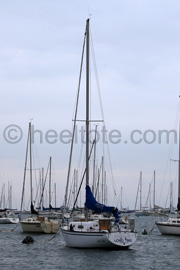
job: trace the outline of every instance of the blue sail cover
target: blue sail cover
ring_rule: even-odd
[[[114,207],[108,206],[106,206],[103,204],[98,203],[94,197],[90,187],[87,184],[86,189],[86,200],[85,204],[87,208],[95,211],[99,213],[105,212],[109,213],[113,213],[113,214],[115,218],[115,222],[119,222],[119,220],[118,209]]]

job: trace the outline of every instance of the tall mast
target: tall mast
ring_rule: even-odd
[[[155,210],[155,170],[154,172],[154,194],[153,199],[154,201],[153,200],[154,208]]]
[[[42,196],[41,208],[43,211],[44,201],[44,168],[42,168],[42,175],[41,173],[42,177],[42,181],[41,179],[42,183],[42,194],[41,192]]]
[[[50,161],[49,175],[49,208],[51,208],[51,158],[50,156],[50,160],[49,163]]]
[[[78,194],[78,170],[76,170],[76,194]],[[78,202],[77,200],[77,204],[78,206]]]
[[[173,182],[171,182],[170,185],[170,211],[172,211],[173,207]]]
[[[10,190],[9,185],[9,180],[8,182],[8,206],[10,209],[10,197],[9,188]]]
[[[29,135],[30,141],[29,139],[30,147],[29,145],[30,149],[30,183],[31,197],[31,205],[33,205],[33,198],[32,183],[32,151],[31,136],[31,121],[29,124]]]
[[[103,194],[104,196],[103,192],[104,193],[103,191],[104,187],[103,188],[104,184],[104,159],[102,156],[102,203],[103,205],[104,198]]]
[[[4,182],[4,187],[3,200],[3,208],[7,208],[6,207],[5,200],[6,202],[5,195],[5,184]]]
[[[107,204],[107,198],[106,195],[107,197],[106,190],[106,170],[104,173],[104,204]]]
[[[177,208],[178,212],[180,212],[180,121],[179,123],[179,151],[178,166],[178,201]],[[177,214],[179,215],[179,213]]]
[[[21,218],[23,205],[24,197],[25,184],[26,174],[27,163],[28,153],[28,147],[30,134],[30,130],[28,130],[27,144],[26,151],[25,161],[24,172],[23,183],[22,194],[21,201],[20,216],[20,220]]]
[[[74,201],[75,203],[76,195],[76,191],[75,193],[76,185],[76,169],[74,169],[74,189],[73,187],[74,191],[73,189],[74,195]]]
[[[122,211],[122,186],[121,188],[121,198],[120,207]]]
[[[89,185],[89,159],[88,161],[89,155],[89,19],[87,19],[86,24],[86,186]],[[86,207],[86,211],[85,215],[86,221],[88,218],[88,210]]]
[[[54,188],[55,192],[54,190],[55,194],[55,209],[56,207],[56,183],[54,183]]]
[[[149,183],[149,195],[148,193],[149,199],[149,208],[151,211],[151,183]]]
[[[94,150],[94,154],[93,169],[93,181],[92,192],[94,195],[95,189],[95,184],[96,170],[96,138],[97,130],[97,126],[96,124],[95,133],[95,137]]]
[[[142,172],[140,172],[140,211],[142,208]]]

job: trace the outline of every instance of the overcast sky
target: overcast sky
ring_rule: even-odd
[[[0,139],[1,143],[0,160],[0,190],[3,182],[11,182],[13,189],[13,207],[19,208],[21,196],[28,124],[31,118],[35,129],[43,130],[43,143],[39,144],[38,133],[35,145],[36,167],[47,167],[49,155],[53,160],[53,181],[57,183],[57,204],[62,204],[63,200],[67,173],[70,145],[59,142],[55,144],[48,144],[44,138],[46,130],[54,129],[58,134],[64,129],[71,129],[75,101],[77,89],[81,55],[86,19],[91,14],[91,29],[107,130],[118,129],[123,137],[121,143],[109,145],[117,195],[119,196],[121,185],[123,188],[123,206],[134,207],[140,171],[143,171],[143,197],[144,203],[148,192],[148,186],[152,179],[153,171],[156,170],[156,201],[164,207],[168,192],[170,181],[174,181],[174,205],[177,200],[177,162],[169,162],[171,158],[178,159],[177,143],[173,149],[172,156],[169,155],[170,145],[163,141],[160,145],[157,141],[152,144],[143,143],[133,144],[129,139],[131,131],[137,129],[143,132],[150,129],[158,135],[158,130],[170,130],[174,128],[179,104],[180,84],[180,1],[146,0],[81,1],[63,1],[54,0],[22,1],[12,0],[6,1],[0,0],[0,112],[1,126]],[[3,136],[4,129],[11,124],[19,125],[23,132],[23,138],[18,144],[7,143]],[[109,192],[108,202],[113,203],[113,192]],[[83,98],[81,98],[81,108],[83,108]],[[137,134],[136,140],[141,136]],[[97,114],[99,118],[99,112],[97,108]]]

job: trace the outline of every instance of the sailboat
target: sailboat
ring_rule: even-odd
[[[138,216],[167,216],[168,213],[167,212],[165,209],[155,204],[155,170],[153,173],[154,186],[153,195],[153,209],[151,206],[151,182],[149,185],[149,190],[145,205],[146,206],[142,208],[141,205],[142,197],[141,199],[142,189],[142,172],[140,172],[140,204],[140,208],[141,210],[135,212],[135,215]],[[150,204],[149,210],[148,207],[148,200]],[[136,204],[137,202],[137,197],[136,199]],[[139,185],[138,188],[139,190]],[[135,207],[136,209],[136,206]]]
[[[22,215],[22,210],[24,194],[25,183],[26,173],[27,161],[28,153],[28,149],[29,147],[30,161],[30,183],[31,201],[31,216],[25,219],[20,221],[21,227],[23,232],[34,232],[43,233],[43,229],[41,227],[41,221],[38,217],[38,213],[34,208],[33,202],[32,185],[32,153],[31,134],[31,123],[30,121],[29,125],[27,142],[26,157],[25,161],[24,176],[22,193],[21,206],[21,211],[20,220]]]
[[[0,224],[17,224],[19,222],[19,218],[17,218],[13,217],[13,212],[9,211],[11,210],[5,209],[0,209]]]
[[[85,219],[78,222],[72,221],[67,225],[62,225],[61,230],[62,234],[67,246],[75,248],[127,248],[133,244],[136,240],[137,234],[134,229],[134,219],[129,219],[128,228],[121,228],[119,224],[119,220],[118,209],[114,207],[109,207],[97,202],[91,190],[89,183],[89,159],[90,155],[89,146],[89,122],[90,124],[89,115],[89,51],[89,19],[87,19],[86,24],[85,36],[86,46],[86,164],[85,168],[86,182],[86,189],[85,212]],[[90,209],[98,213],[105,213],[113,214],[115,221],[110,218],[89,221]],[[65,196],[65,200],[66,202],[67,192]],[[69,176],[69,169],[68,174]],[[71,158],[71,152],[70,155]]]
[[[60,225],[59,221],[52,220],[48,218],[43,216],[39,216],[38,212],[34,209],[33,201],[32,184],[32,162],[31,135],[31,123],[29,123],[29,129],[27,143],[26,156],[24,172],[24,177],[22,194],[21,207],[21,214],[22,216],[22,211],[24,192],[25,185],[26,171],[27,163],[28,149],[28,145],[29,143],[30,161],[30,183],[31,191],[30,189],[31,195],[31,216],[25,219],[20,221],[21,227],[23,232],[43,233],[57,233],[57,232],[59,229]]]
[[[11,184],[9,187],[9,181],[8,184],[8,198],[9,208],[6,208],[5,205],[5,185],[4,183],[2,189],[1,193],[0,208],[0,224],[17,224],[19,222],[19,218],[15,217],[14,218],[14,213],[15,209],[12,209],[12,188]],[[3,205],[4,203],[4,207],[2,207]]]
[[[141,170],[140,174],[138,187],[136,199],[135,206],[135,216],[139,217],[140,216],[144,216],[146,215],[145,208],[146,207],[142,207],[142,172]],[[138,193],[140,193],[140,209],[138,210],[136,210],[137,203],[138,197]]]
[[[167,221],[162,221],[156,222],[156,224],[158,228],[161,233],[161,234],[166,235],[176,235],[180,236],[180,127],[179,130],[179,152],[178,169],[178,195],[177,212],[177,217],[175,218],[170,217]]]

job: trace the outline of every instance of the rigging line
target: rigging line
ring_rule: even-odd
[[[92,191],[94,195],[95,183],[95,178],[96,172],[95,171],[96,167],[95,169],[96,161],[96,142],[97,130],[97,126],[99,125],[96,125],[95,128],[95,140],[94,138],[95,142],[94,151],[93,155],[94,153],[93,158],[93,181],[92,188],[93,186]]]
[[[11,232],[15,230],[18,226],[20,222],[18,222],[14,228],[10,230],[6,231],[4,231],[0,230],[0,232]]]
[[[55,237],[61,233],[61,228],[59,228],[59,230],[54,234],[53,235],[50,239],[46,240],[34,240],[34,242],[42,243],[46,243],[50,241],[55,238]]]
[[[104,126],[106,126],[105,123],[104,111],[103,110],[101,94],[100,90],[100,86],[98,77],[97,68],[95,57],[95,54],[94,49],[92,36],[91,32],[91,28],[90,27],[91,45],[92,51],[92,55],[94,67],[96,80],[98,92],[99,99],[101,111],[102,116],[104,124]],[[111,158],[108,142],[107,144],[108,155],[110,166],[110,170],[114,188],[114,192],[116,196],[116,191],[114,178],[113,174]],[[107,139],[107,135],[105,132],[106,136],[106,140]],[[103,144],[103,148],[104,150],[104,146]]]
[[[117,193],[115,188],[113,176],[112,171],[110,165],[107,161],[107,159],[104,159],[105,165],[107,169],[108,173],[109,176],[112,181],[110,181],[110,183],[112,187],[114,195],[113,199],[114,199],[115,202],[113,203],[117,204],[118,200]]]
[[[97,192],[99,189],[99,185],[101,173],[102,165],[102,159],[101,162],[98,175],[98,180],[97,178],[98,181],[96,187],[95,198],[95,200],[97,196]]]
[[[78,170],[79,170],[80,167],[80,165],[82,161],[83,147],[84,147],[84,143],[83,142],[84,141],[84,137],[82,138],[82,143],[81,144],[80,156],[79,156],[78,167],[77,166]],[[84,127],[83,127],[83,134],[84,134]],[[82,135],[81,136],[82,136]],[[84,135],[83,135],[84,136]]]
[[[35,169],[35,174],[36,188],[36,195],[35,196],[34,203],[36,203],[40,189],[40,181],[37,181],[36,171]],[[40,169],[37,170],[40,171]]]
[[[82,178],[85,165],[86,156],[84,152],[84,156],[83,153],[83,149],[85,145],[84,141],[84,126],[83,127],[83,135],[82,134],[81,132],[81,137],[82,136],[81,139],[82,137],[81,142],[81,147],[79,159],[78,164],[77,171],[79,172],[78,174],[78,178]],[[82,167],[81,165],[82,163]],[[81,170],[80,168],[81,166]]]
[[[31,168],[32,179],[32,194],[33,192],[32,199],[34,197],[34,199],[32,203],[33,203],[34,207],[35,206],[36,196],[35,194],[35,198],[33,195],[34,195],[33,184],[33,179],[35,179],[36,189],[37,191],[37,186],[36,175],[36,171],[35,171],[32,169]],[[32,158],[33,166],[31,167],[33,168],[37,167],[35,165],[35,158],[34,151],[34,147],[31,146]],[[32,141],[31,144],[32,146]],[[33,173],[32,171],[33,170]]]
[[[114,195],[116,196],[117,195],[115,186],[114,182],[114,178],[112,172],[112,166],[111,168],[110,163],[109,165],[107,161],[105,158],[105,162],[107,169],[108,167],[108,171],[110,174],[110,176],[112,180],[111,184],[113,189],[114,189]]]
[[[145,207],[148,207],[148,201],[150,197],[151,191],[151,182],[150,185],[148,193],[145,204]]]
[[[155,223],[152,228],[149,232],[148,234],[150,234],[156,227],[156,223]]]
[[[71,145],[69,160],[68,172],[67,176],[67,180],[65,194],[64,203],[65,207],[64,209],[66,208],[67,200],[67,196],[69,184],[69,182],[71,167],[72,155],[74,139],[75,136],[76,122],[78,107],[79,96],[80,90],[81,80],[82,70],[84,54],[85,45],[86,33],[86,29],[85,31],[83,44],[82,57],[81,57],[80,72],[78,85],[78,89],[76,103],[75,113],[73,129]]]
[[[153,175],[152,174],[152,179],[151,180],[149,189],[148,193],[145,204],[145,207],[148,207],[148,200],[150,199],[151,201],[151,191],[153,179]]]
[[[116,207],[117,209],[120,202],[121,197],[121,193],[119,193],[118,198],[117,205],[116,203]]]
[[[110,181],[111,184],[114,191],[114,194],[116,197],[117,193],[116,195],[116,190],[115,186],[113,173],[112,170],[111,159],[110,155],[108,142],[107,140],[107,136],[106,135],[105,141],[106,143],[107,141],[107,150],[106,148],[105,150],[104,145],[102,141],[100,141],[102,149],[103,149],[104,155],[105,157],[106,155],[106,150],[107,152],[107,156],[109,157],[108,161],[110,162],[108,163],[106,158],[104,158],[106,166],[109,172],[109,176],[110,176],[112,181]],[[117,203],[117,199],[115,196],[116,201]],[[106,134],[106,132],[104,133]]]
[[[170,189],[169,187],[168,192],[165,203],[165,209],[169,198],[170,193]]]
[[[71,214],[71,216],[73,212],[78,198],[82,185],[86,172],[86,168],[85,168],[81,182],[77,193],[75,201],[73,207]],[[92,144],[88,159],[89,161],[91,156],[93,148],[93,147],[95,143],[95,139]]]
[[[71,185],[69,193],[69,196],[67,202],[67,206],[70,207],[71,196],[73,192],[72,189],[73,191],[73,183],[74,175],[73,173]]]
[[[37,146],[35,140],[35,138],[33,142],[32,141],[33,147],[32,149],[34,157],[34,162],[36,157],[36,159],[37,167],[40,168],[42,167],[40,163],[40,161],[38,153]],[[40,144],[41,142],[41,136],[40,138]],[[35,166],[34,167],[35,169]]]
[[[38,196],[38,200],[40,200],[41,196],[42,182],[41,183],[42,177],[42,172],[40,168],[39,171],[39,189],[38,187],[39,191],[37,195]],[[37,204],[38,204],[38,203],[37,202]],[[40,206],[40,205],[39,204],[39,206]]]
[[[35,139],[32,144],[33,144],[32,153],[33,159],[32,157],[33,165],[34,169],[36,166],[35,165],[35,161],[37,164],[38,166],[36,167],[40,168],[41,168],[40,163],[40,162],[37,149],[35,142]],[[40,184],[38,180],[37,182],[37,173],[35,169],[34,173],[34,177],[36,186],[36,189],[34,201],[33,203],[36,204],[38,196],[39,190],[40,192]],[[35,160],[36,157],[36,161]]]
[[[163,177],[162,186],[159,198],[158,204],[160,204],[160,201],[162,196],[164,183],[167,171],[168,164],[173,151],[174,146],[173,141],[173,137],[171,137],[171,141],[169,150],[168,157],[166,162],[165,169]],[[175,122],[174,126],[174,130],[176,129],[179,117],[180,111],[180,101],[178,107],[178,109],[177,110]]]
[[[22,193],[21,202],[20,214],[20,218],[21,220],[22,211],[24,196],[25,185],[26,173],[27,164],[28,150],[29,139],[30,131],[28,130],[27,145],[26,149],[25,162],[24,170],[23,183]]]
[[[42,189],[42,192],[40,200],[39,205],[41,205],[44,194],[45,186],[48,174],[50,165],[50,161],[49,159],[47,169],[44,181]]]
[[[31,200],[31,196],[30,195],[29,200],[27,205],[27,209],[31,208],[30,207]]]
[[[105,168],[106,166],[110,179],[113,181],[110,181],[110,183],[112,187],[114,195],[115,204],[118,204],[118,200],[116,190],[115,188],[113,176],[111,167],[110,166],[110,162],[108,163],[106,158],[104,158]],[[101,140],[101,147],[103,148],[102,144],[103,144]],[[106,157],[106,152],[107,150],[106,148],[105,155]]]
[[[106,126],[105,121],[103,109],[102,102],[101,94],[100,90],[100,86],[98,77],[97,68],[95,57],[95,53],[94,50],[92,36],[91,38],[92,49],[93,55],[92,53],[93,57],[93,60],[95,72],[97,86],[99,99],[101,109],[102,119],[103,117],[104,126]],[[112,167],[111,157],[109,148],[109,144],[107,142],[108,159],[109,157],[110,169],[112,178],[114,186],[114,190],[116,190],[115,188],[115,184],[114,179]],[[105,131],[106,140],[107,139],[107,135]],[[103,145],[103,152],[104,150],[104,143]]]
[[[98,92],[99,99],[101,112],[103,120],[104,120],[104,114],[103,110],[102,101],[100,90],[100,86],[98,77],[97,68],[95,57],[94,47],[93,45],[93,41],[92,37],[91,28],[90,29],[90,35],[91,39],[90,37],[91,42],[92,54],[93,63],[94,67],[96,80]]]
[[[81,174],[80,174],[81,176],[81,178],[84,172],[85,165],[86,159],[86,154],[84,152],[84,156],[81,170]]]
[[[140,179],[139,177],[138,186],[136,197],[135,205],[134,210],[136,210],[138,197],[139,196],[140,184]]]
[[[56,234],[51,237],[48,241],[48,242],[52,240],[54,238],[61,233],[60,227]]]

